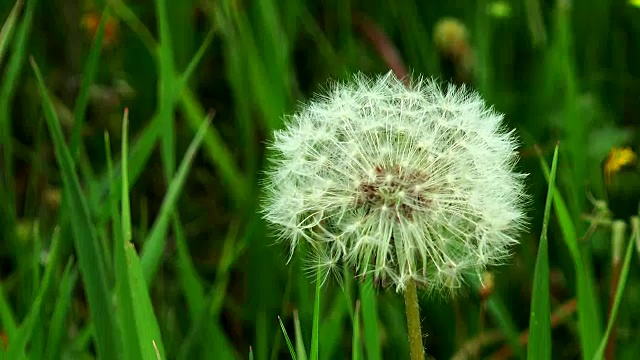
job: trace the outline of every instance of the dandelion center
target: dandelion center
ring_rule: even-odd
[[[413,211],[424,211],[429,204],[429,202],[425,195],[426,191],[422,184],[429,179],[425,171],[413,170],[405,170],[397,164],[393,166],[376,166],[373,179],[368,178],[364,178],[360,181],[355,190],[356,196],[354,207],[364,209],[367,215],[383,209],[393,209],[393,219],[396,221],[403,219],[411,220]]]

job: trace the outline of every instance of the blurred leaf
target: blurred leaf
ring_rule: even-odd
[[[486,300],[486,305],[487,309],[493,318],[498,324],[498,326],[505,335],[509,344],[514,350],[514,354],[520,358],[525,359],[525,352],[519,340],[519,332],[514,321],[505,304],[504,299],[495,292]],[[476,288],[479,284],[477,282],[476,277],[470,277],[471,282],[476,282]]]
[[[85,115],[89,99],[89,92],[97,73],[105,30],[106,24],[110,17],[110,12],[108,6],[103,13],[90,49],[85,66],[83,71],[81,83],[75,104],[73,125],[71,138],[70,149],[74,161],[78,161],[81,144],[81,136],[82,130],[85,120]]]
[[[7,337],[11,338],[15,335],[17,328],[15,317],[8,301],[5,296],[2,284],[0,282],[0,320],[2,324],[2,327]]]
[[[15,4],[4,23],[0,32],[0,65],[1,65],[6,50],[11,41],[11,37],[13,36],[13,31],[15,27],[19,13],[22,8],[23,0],[17,0]]]
[[[589,157],[596,161],[601,161],[606,158],[613,147],[619,147],[627,143],[632,140],[633,134],[633,130],[611,126],[604,126],[606,127],[599,128],[591,132],[588,144]]]

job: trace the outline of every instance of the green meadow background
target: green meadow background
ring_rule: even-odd
[[[393,70],[467,84],[479,91],[489,104],[505,114],[505,125],[516,130],[522,142],[519,170],[527,173],[529,225],[508,264],[489,269],[481,282],[474,276],[454,299],[419,296],[427,356],[437,359],[640,359],[640,260],[636,251],[638,200],[640,178],[633,161],[626,162],[605,182],[604,164],[613,147],[637,147],[640,101],[640,2],[623,0],[544,1],[272,0],[1,0],[0,9],[0,243],[0,359],[405,359],[409,357],[403,295],[373,287],[371,280],[328,281],[320,289],[299,255],[287,263],[288,248],[275,243],[259,214],[261,173],[265,163],[265,144],[273,130],[282,126],[282,117],[333,79],[346,79],[357,70],[371,75]],[[445,18],[455,18],[440,36],[436,25]]]

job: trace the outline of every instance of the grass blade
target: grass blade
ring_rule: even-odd
[[[77,161],[80,149],[81,135],[83,125],[86,111],[89,99],[89,90],[94,81],[97,72],[104,35],[107,21],[110,16],[110,12],[107,6],[104,11],[97,29],[95,37],[90,48],[86,63],[83,71],[81,83],[75,104],[74,113],[74,118],[71,137],[70,150],[75,161]]]
[[[21,10],[23,4],[23,0],[17,0],[9,15],[5,21],[0,32],[0,65],[2,64],[2,60],[4,56],[6,49],[10,43],[11,37],[12,37],[19,11]]]
[[[175,232],[177,260],[178,262],[177,271],[187,304],[191,322],[195,322],[204,308],[206,302],[204,289],[200,281],[196,270],[190,255],[182,224],[181,223],[176,213],[173,217],[173,228]]]
[[[125,109],[123,121],[122,142],[122,173],[121,228],[122,236],[116,243],[116,250],[120,256],[119,263],[122,280],[122,291],[120,295],[128,299],[123,299],[127,305],[122,313],[123,317],[132,317],[135,328],[135,338],[141,352],[141,359],[155,360],[157,351],[163,359],[165,353],[158,322],[155,316],[141,267],[139,258],[131,241],[131,224],[127,169],[128,145],[128,109]]]
[[[223,291],[222,294],[219,288],[215,283],[207,295],[207,302],[202,312],[182,343],[178,352],[177,360],[187,360],[195,358],[192,353],[197,346],[199,341],[205,333],[206,326],[209,326],[211,332],[207,334],[211,343],[209,347],[217,350],[214,359],[227,359],[236,358],[234,351],[227,336],[217,324],[218,318],[214,313],[215,304],[219,296],[224,296]]]
[[[345,296],[338,296],[334,297],[332,306],[330,308],[327,315],[323,317],[323,320],[320,326],[320,338],[322,339],[323,351],[320,358],[323,360],[333,359],[335,355],[334,352],[342,347],[342,343],[345,335],[345,328],[343,320],[348,316],[350,321],[354,319],[350,314],[353,310],[349,311],[351,304],[348,287],[350,285],[346,285],[344,290]],[[352,280],[350,279],[344,279],[344,283],[347,284]]]
[[[525,359],[525,352],[519,340],[519,332],[517,327],[507,308],[503,299],[499,293],[495,292],[486,299],[486,308],[498,325],[500,329],[504,334],[510,346],[514,349],[514,353],[519,358]],[[476,289],[479,289],[480,285],[477,276],[469,276],[468,281],[473,284]]]
[[[142,349],[142,359],[157,360],[156,351],[158,351],[162,359],[166,358],[165,352],[158,322],[155,316],[153,307],[143,275],[143,273],[139,258],[133,244],[129,242],[124,243],[125,248],[128,274],[130,287],[130,294],[134,308],[136,325],[138,333],[137,337]]]
[[[53,313],[51,320],[45,351],[45,359],[50,360],[60,359],[63,337],[67,323],[67,317],[70,307],[72,297],[72,293],[76,283],[78,275],[77,270],[71,266],[73,262],[69,261],[65,269],[60,282],[59,291],[55,304]]]
[[[29,312],[20,326],[15,335],[9,342],[6,353],[7,358],[16,360],[25,358],[27,344],[37,326],[43,328],[41,312],[43,303],[52,286],[55,267],[59,262],[61,254],[61,249],[59,237],[59,229],[55,229],[51,243],[50,257],[45,269],[45,273],[34,301],[31,306]]]
[[[280,317],[281,316],[278,316],[278,320],[284,336],[287,345],[290,352],[290,353],[292,360],[297,360],[296,352],[291,342],[284,325]]]
[[[556,217],[560,227],[564,242],[568,248],[573,261],[577,284],[577,308],[579,333],[583,359],[590,359],[597,350],[597,345],[601,339],[601,335],[600,309],[598,303],[598,298],[592,276],[583,260],[577,241],[577,232],[571,218],[569,211],[563,198],[555,185],[554,187],[553,206]],[[537,149],[542,169],[544,174],[549,182],[550,174],[549,166],[541,155],[539,149]]]
[[[235,352],[230,341],[219,325],[219,317],[225,296],[229,278],[230,268],[234,260],[239,255],[239,251],[236,247],[238,225],[233,223],[230,228],[224,241],[222,253],[216,271],[217,277],[207,295],[207,300],[202,310],[195,319],[197,319],[192,325],[186,338],[182,343],[179,350],[177,359],[185,360],[195,358],[193,352],[198,345],[197,341],[205,335],[212,340],[210,343],[205,343],[205,350],[212,348],[216,349],[213,359],[220,359],[234,358]],[[206,350],[204,354],[209,354]]]
[[[313,321],[312,330],[311,349],[310,360],[318,360],[319,356],[319,330],[320,308],[320,298],[322,282],[322,273],[318,270],[316,278],[316,287],[314,305]]]
[[[4,294],[3,288],[0,282],[0,322],[5,333],[8,338],[12,338],[17,330],[17,326],[16,322],[15,317],[8,301]]]
[[[129,191],[128,168],[128,125],[129,121],[128,116],[129,112],[127,107],[124,111],[122,130],[122,138],[121,151],[122,160],[121,167],[122,165],[121,190],[121,217],[122,241],[126,242],[130,242],[132,238]]]
[[[558,145],[556,145],[553,157],[551,173],[549,178],[548,191],[545,206],[542,231],[540,238],[540,242],[534,272],[531,310],[530,313],[530,334],[528,348],[528,359],[551,359],[551,335],[550,312],[549,275],[548,240],[547,234],[556,176],[557,171]]]
[[[360,323],[359,319],[360,305],[360,301],[357,299],[354,313],[353,328],[352,351],[352,360],[360,360]]]
[[[364,344],[368,360],[378,360],[382,359],[378,326],[378,317],[375,290],[373,286],[373,280],[371,276],[367,276],[363,284],[360,284],[360,298],[362,309],[362,316],[364,340]]]
[[[633,253],[633,249],[635,242],[640,235],[640,218],[636,216],[631,218],[632,230],[632,236],[628,243],[620,275],[618,286],[616,290],[614,301],[608,321],[604,336],[600,342],[597,350],[594,355],[593,359],[598,360],[602,359],[607,345],[608,340],[615,322],[618,310],[626,284],[629,273],[630,264]]]
[[[304,343],[304,339],[302,334],[298,311],[294,309],[294,327],[296,352],[300,360],[307,360],[306,349]]]
[[[165,178],[168,182],[172,177],[175,170],[175,134],[173,119],[173,111],[175,104],[175,97],[177,92],[175,88],[176,79],[175,74],[174,56],[166,4],[166,0],[155,0],[156,15],[158,20],[158,31],[160,39],[159,50],[159,70],[158,103],[159,103],[157,120],[162,124],[161,137],[161,156],[165,172]]]
[[[248,186],[244,177],[234,162],[231,152],[215,129],[211,126],[204,137],[204,146],[210,159],[235,199],[241,202],[246,200]],[[145,25],[125,3],[120,0],[109,0],[109,5],[114,9],[114,13],[137,34],[155,60],[159,61],[159,46]],[[155,144],[161,132],[161,122],[153,119],[140,142],[132,154],[131,165],[129,169],[131,181],[135,182],[143,166],[149,158]],[[181,87],[181,92],[178,92],[185,117],[192,130],[197,131],[202,124],[205,114],[195,96],[188,87]],[[176,78],[181,78],[181,83],[185,85],[198,60],[198,57],[202,56],[209,38],[207,38],[190,63],[182,76],[175,75]],[[109,181],[102,181],[102,189],[108,189]],[[102,209],[101,214],[107,213],[108,209]],[[134,162],[138,166],[133,166]]]
[[[249,185],[234,161],[233,154],[223,141],[221,136],[215,127],[210,127],[205,135],[203,145],[206,154],[219,173],[227,188],[237,202],[241,203],[247,200],[248,189]],[[188,89],[184,89],[181,101],[181,106],[187,122],[190,127],[194,130],[200,127],[204,118],[204,112],[201,105],[197,101],[195,95]]]
[[[30,35],[34,11],[36,4],[36,0],[27,0],[27,4],[21,21],[17,28],[15,41],[13,45],[13,52],[5,69],[0,86],[0,149],[2,153],[4,179],[0,179],[0,200],[8,216],[8,222],[11,224],[15,223],[15,208],[13,150],[13,146],[12,127],[10,122],[13,99],[26,54],[26,50]]]
[[[144,242],[144,246],[141,257],[141,262],[147,284],[150,284],[159,266],[166,239],[165,237],[171,215],[186,180],[186,176],[213,116],[212,112],[201,125],[185,154],[183,160],[178,169],[168,188],[167,193],[162,203],[159,214],[148,237]]]
[[[205,53],[205,52],[211,43],[214,37],[215,31],[213,27],[207,34],[207,36],[204,41],[201,45],[188,64],[183,73],[179,78],[179,89],[181,90],[186,87],[188,83]]]
[[[113,359],[119,357],[118,331],[113,313],[111,295],[107,283],[104,264],[96,231],[90,215],[87,200],[82,192],[78,177],[74,170],[73,160],[71,154],[64,141],[63,133],[52,102],[39,69],[32,57],[31,63],[43,101],[44,114],[54,145],[56,158],[61,170],[65,196],[67,200],[75,248],[77,254],[84,286],[94,327],[96,344],[98,356],[104,359]]]
[[[123,352],[126,358],[135,359],[142,358],[142,351],[137,336],[134,312],[134,306],[129,291],[130,287],[127,272],[127,268],[124,241],[126,231],[121,223],[122,219],[126,215],[120,215],[118,208],[118,199],[112,191],[109,198],[109,204],[111,205],[112,229],[114,248],[113,252],[114,257],[117,303],[118,305],[118,312],[122,334]],[[126,126],[128,112],[126,109],[123,121],[123,129],[122,146],[123,150],[122,159],[122,168],[127,169],[128,157],[128,136],[126,132],[128,131],[128,126]],[[107,159],[107,166],[109,177],[113,181],[111,186],[114,190],[118,186],[113,175],[113,166],[108,133],[105,133],[105,147]],[[122,206],[128,211],[128,191],[124,191],[120,196],[125,199],[122,203],[127,205]],[[123,171],[121,183],[125,185],[128,181],[127,171]],[[130,231],[129,236],[125,238],[130,242]]]

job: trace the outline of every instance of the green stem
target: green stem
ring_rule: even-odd
[[[420,321],[420,314],[416,286],[414,281],[409,281],[405,290],[404,294],[408,331],[408,336],[410,351],[410,356],[411,360],[424,360],[424,350],[422,341],[422,337]]]

